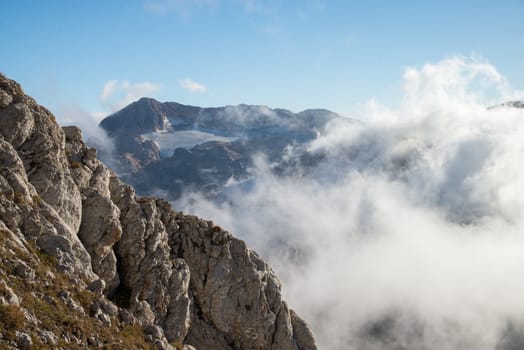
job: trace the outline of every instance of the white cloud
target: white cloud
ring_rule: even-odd
[[[134,83],[130,82],[127,80],[108,80],[104,85],[99,98],[104,108],[110,109],[110,112],[114,112],[133,102],[142,97],[150,97],[160,89],[160,85],[149,81]]]
[[[231,3],[242,7],[246,12],[254,12],[258,11],[262,8],[263,2],[259,0],[148,0],[144,2],[144,8],[146,11],[163,14],[174,11],[175,12],[182,12],[187,11],[190,7],[217,6],[226,3]]]
[[[242,6],[248,12],[253,12],[260,11],[261,5],[261,4],[260,0],[235,0],[235,2]]]
[[[108,114],[107,112],[98,111],[96,112],[92,112],[91,114],[93,119],[98,123],[102,121]]]
[[[185,16],[190,15],[192,7],[213,6],[220,4],[221,0],[148,0],[144,2],[144,9],[149,12],[160,14],[166,14],[172,12],[176,12]]]
[[[246,13],[258,15],[267,15],[274,14],[274,5],[271,5],[269,2],[260,0],[146,0],[144,3],[144,9],[148,12],[165,15],[171,13],[176,13],[186,18],[190,18],[192,14],[195,10],[210,9],[214,9],[220,6],[229,5],[236,6]]]
[[[194,81],[191,79],[187,78],[182,80],[179,83],[182,88],[189,91],[193,93],[203,93],[207,91],[207,87],[204,85],[200,83]]]
[[[310,152],[326,155],[318,166],[304,171],[302,177],[279,177],[272,174],[262,159],[253,170],[258,177],[249,190],[231,191],[229,197],[218,205],[196,195],[196,202],[187,197],[175,204],[178,209],[216,220],[219,225],[239,235],[266,257],[283,280],[283,292],[290,305],[312,325],[320,348],[327,349],[474,349],[478,350],[511,349],[500,345],[509,324],[522,322],[524,311],[524,281],[521,277],[524,263],[524,168],[521,161],[524,150],[524,110],[504,108],[487,110],[486,106],[523,94],[509,89],[507,82],[491,64],[479,59],[452,58],[433,64],[408,69],[404,76],[405,95],[401,108],[391,111],[372,102],[359,118],[363,122],[335,121],[309,148]],[[390,316],[393,321],[372,325]]]
[[[57,120],[61,126],[78,126],[82,131],[84,141],[91,147],[95,147],[98,151],[98,157],[103,160],[106,165],[113,167],[115,164],[112,157],[114,146],[112,139],[107,134],[104,129],[99,126],[100,120],[108,114],[106,113],[100,114],[100,112],[90,113],[75,105],[62,105],[56,112]]]
[[[118,88],[119,84],[118,80],[108,80],[104,85],[103,90],[100,96],[100,100],[104,100],[110,97]]]
[[[258,0],[146,0],[144,3],[144,9],[148,12],[161,15],[175,14],[184,20],[191,20],[193,16],[205,11],[213,12],[221,7],[229,7],[236,8],[243,15],[247,15],[257,19],[255,22],[255,30],[261,33],[269,34],[273,35],[282,32],[284,27],[284,22],[281,17],[285,10],[276,3],[270,1]],[[314,0],[304,4],[300,4],[301,9],[297,11],[308,12],[317,12],[323,7],[323,1]]]

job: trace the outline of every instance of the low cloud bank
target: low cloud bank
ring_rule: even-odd
[[[262,156],[256,163],[254,183],[245,190],[231,191],[225,201],[218,204],[207,201],[197,194],[189,194],[175,204],[177,208],[209,218],[242,238],[269,260],[283,281],[283,292],[292,307],[312,325],[321,349],[516,349],[524,345],[521,329],[524,316],[524,219],[524,110],[512,108],[485,108],[499,102],[524,98],[523,93],[513,90],[493,66],[480,59],[451,58],[419,69],[409,68],[404,75],[405,96],[398,111],[372,103],[352,119],[335,119],[318,138],[309,145],[308,152],[323,159],[319,164],[297,172],[296,176],[276,176]]]
[[[98,157],[110,167],[115,169],[115,159],[113,158],[114,146],[113,140],[109,138],[105,130],[98,125],[99,121],[97,117],[94,113],[90,113],[75,105],[66,105],[68,106],[63,106],[56,111],[57,120],[61,126],[78,126],[82,131],[84,140],[88,146],[97,148]]]

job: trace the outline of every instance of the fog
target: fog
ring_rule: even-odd
[[[75,105],[63,105],[56,112],[57,121],[62,126],[78,126],[82,131],[83,139],[89,147],[95,147],[97,150],[97,156],[107,165],[113,169],[117,161],[113,158],[114,148],[113,140],[109,138],[105,130],[98,125],[99,121],[94,113],[90,113]]]
[[[249,190],[232,188],[226,200],[218,204],[206,200],[197,193],[189,193],[175,204],[176,209],[210,218],[243,239],[269,261],[283,282],[283,297],[311,325],[321,349],[524,349],[524,339],[520,331],[524,314],[524,167],[524,109],[490,107],[506,101],[524,98],[523,92],[515,91],[497,69],[482,59],[455,57],[422,67],[406,69],[403,79],[404,94],[398,108],[393,109],[372,100],[350,118],[333,120],[319,137],[308,145],[308,152],[324,157],[316,166],[295,170],[294,175],[276,176],[262,154],[256,158],[253,172],[257,177]],[[291,148],[289,158],[299,157]]]

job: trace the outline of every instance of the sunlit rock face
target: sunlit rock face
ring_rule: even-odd
[[[280,282],[269,266],[241,240],[208,221],[174,211],[168,202],[158,198],[137,196],[134,189],[123,182],[97,158],[97,151],[84,143],[81,130],[76,127],[60,127],[50,112],[25,95],[17,83],[0,74],[0,250],[3,259],[0,277],[0,305],[2,328],[0,348],[29,348],[34,344],[74,346],[80,344],[101,347],[103,343],[117,342],[128,348],[143,348],[147,346],[171,350],[174,344],[185,349],[316,349],[314,338],[306,323],[287,307],[281,296]],[[166,126],[145,123],[139,130]],[[128,333],[116,331],[127,327]]]

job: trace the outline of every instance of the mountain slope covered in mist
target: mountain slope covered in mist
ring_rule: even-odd
[[[180,349],[316,349],[315,340],[306,323],[281,299],[281,283],[269,266],[241,240],[209,221],[174,211],[167,201],[157,198],[136,196],[133,188],[125,184],[96,157],[97,151],[84,143],[80,129],[73,127],[60,128],[52,114],[24,93],[19,85],[0,74],[0,235],[2,259],[0,266],[0,347],[8,349],[52,348],[71,349],[90,347],[120,349],[156,348],[169,350]]]
[[[120,174],[143,194],[152,194],[160,191],[173,200],[180,198],[184,192],[196,191],[206,193],[208,197],[220,197],[230,184],[247,182],[251,178],[250,173],[255,155],[262,154],[271,162],[279,165],[282,171],[290,170],[287,155],[290,148],[298,148],[315,138],[328,122],[341,117],[330,111],[320,109],[308,110],[296,113],[283,109],[273,109],[263,106],[242,105],[211,108],[204,108],[184,105],[173,102],[161,103],[151,98],[142,98],[103,120],[100,125],[114,142],[114,163]]]

